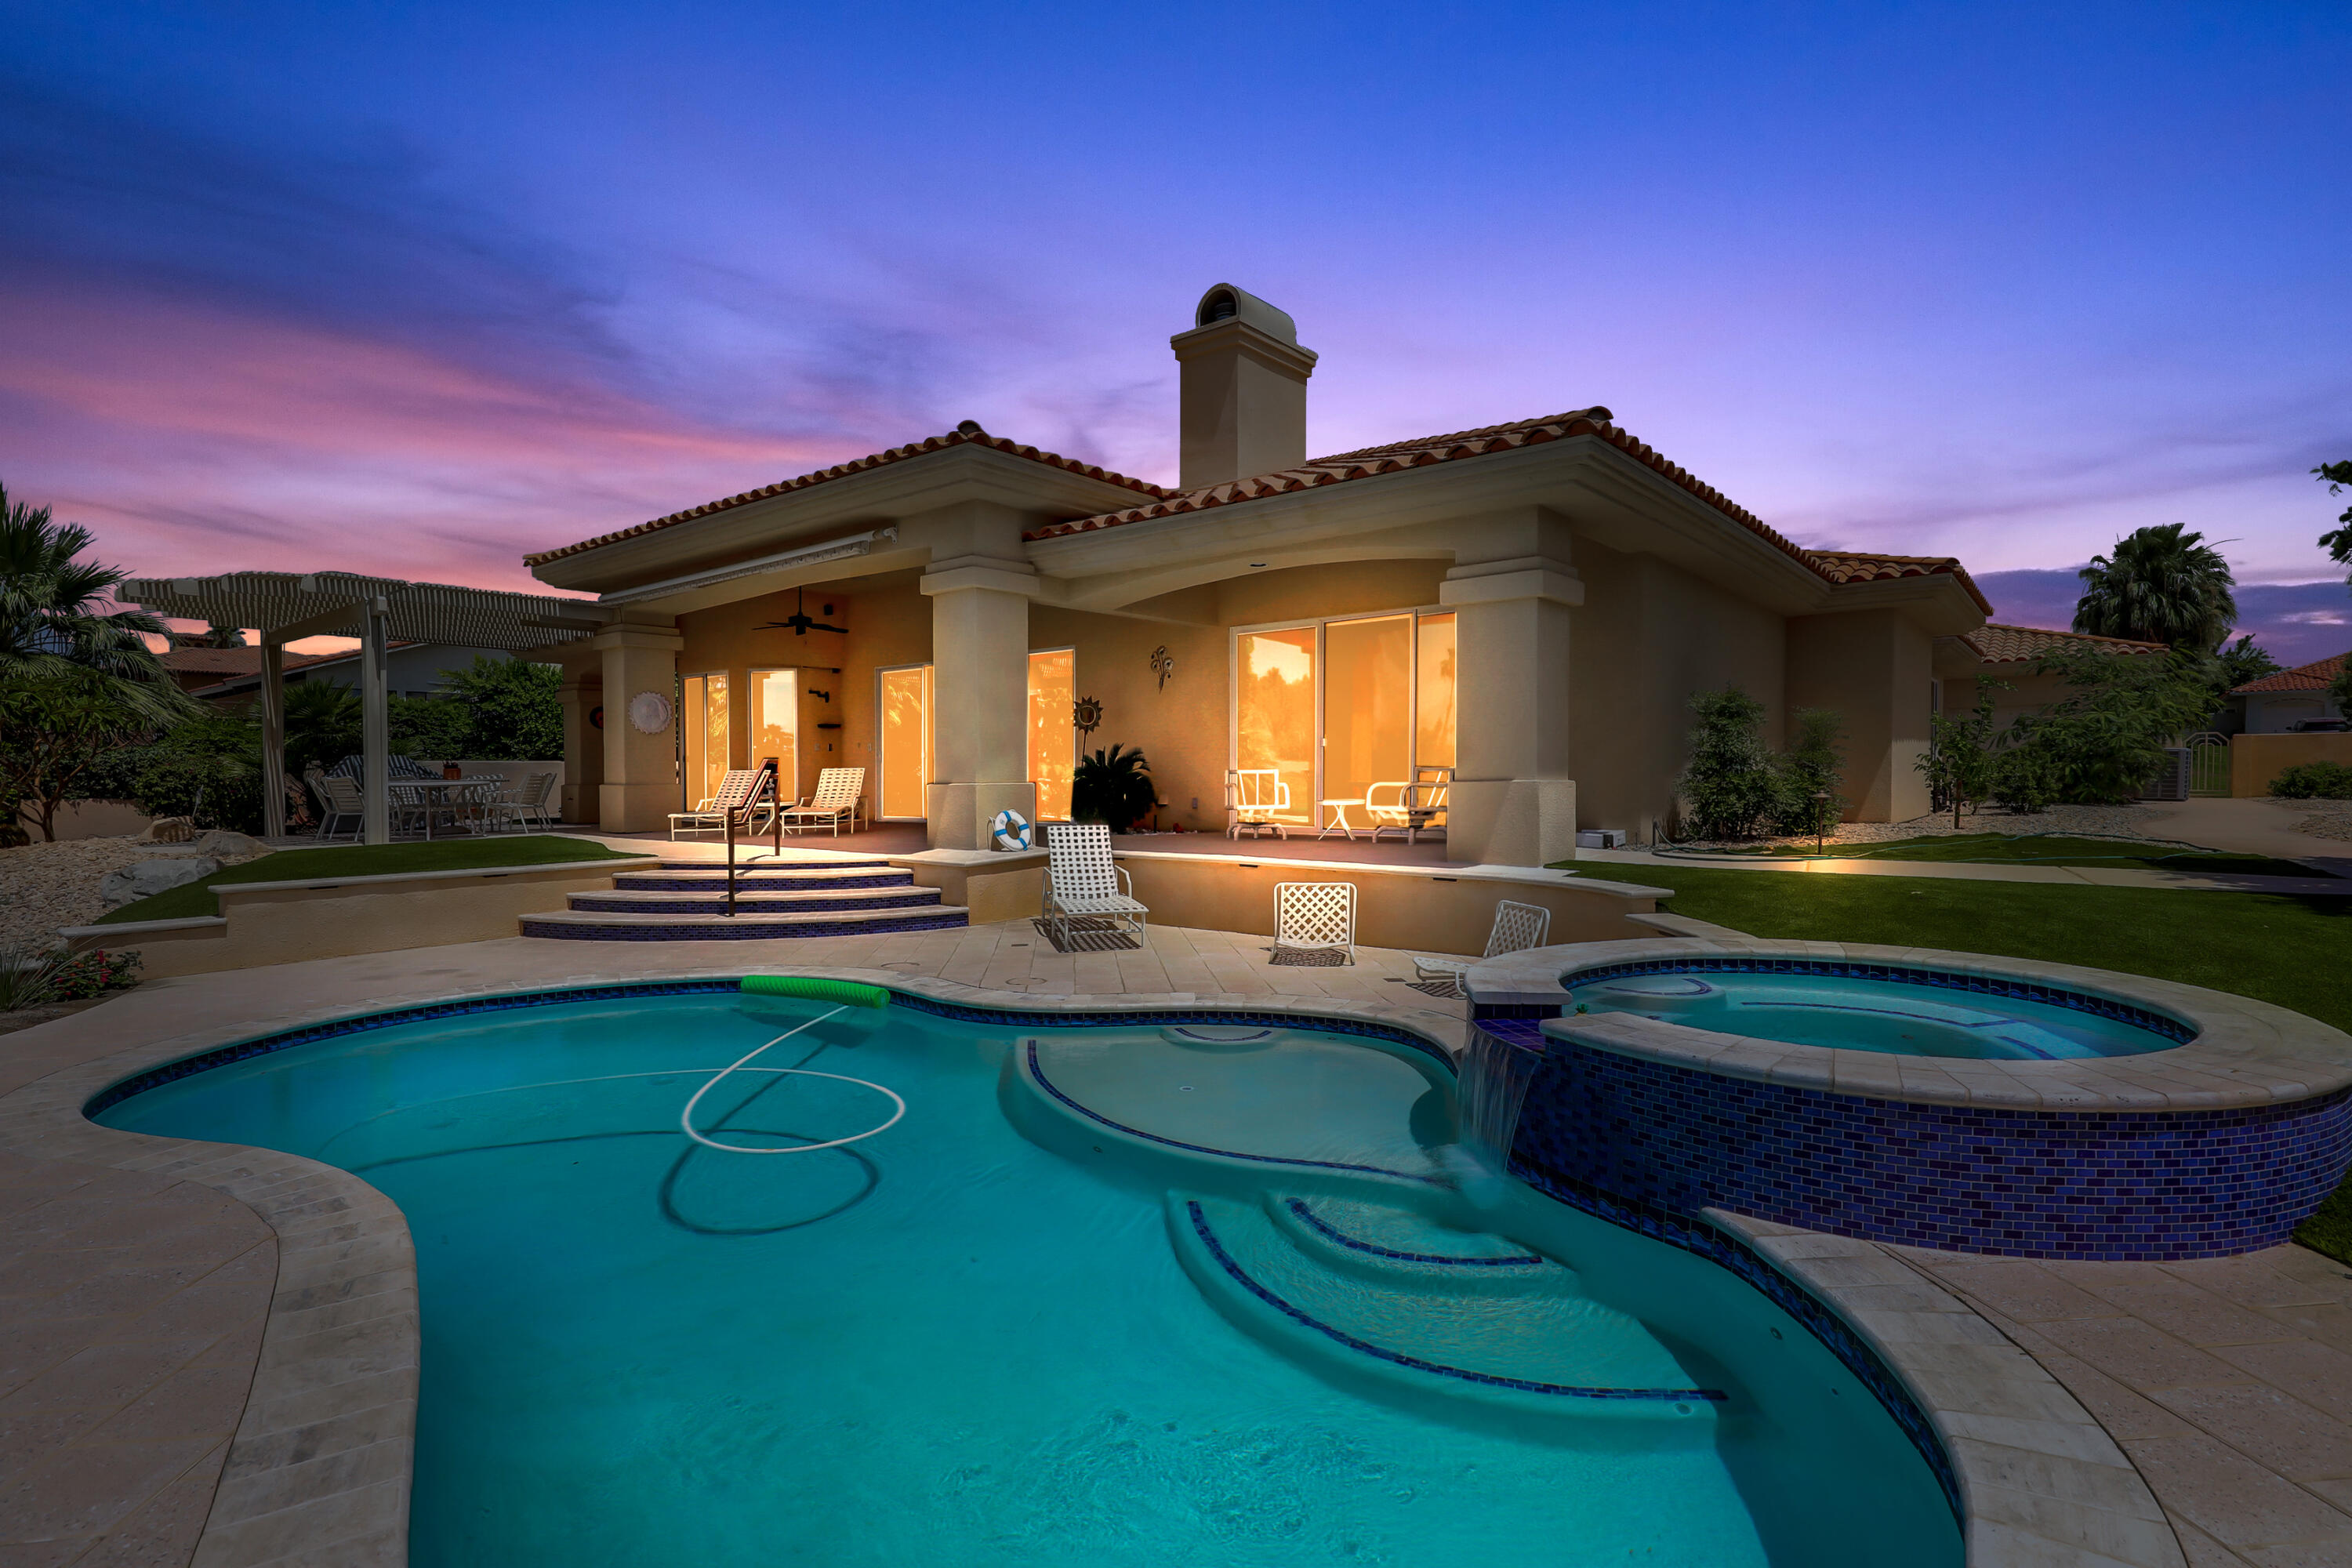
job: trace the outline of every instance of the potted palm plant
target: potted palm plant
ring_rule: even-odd
[[[1152,813],[1157,801],[1156,789],[1144,753],[1115,744],[1106,751],[1098,750],[1077,763],[1073,775],[1072,814],[1076,822],[1104,822],[1115,832],[1125,832],[1138,820]]]

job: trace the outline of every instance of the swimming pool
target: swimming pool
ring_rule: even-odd
[[[819,1021],[774,1062],[871,1080],[905,1099],[906,1117],[872,1139],[809,1155],[746,1158],[688,1142],[677,1112],[713,1072],[822,1006],[717,993],[564,1002],[360,1028],[156,1084],[97,1113],[107,1126],[279,1148],[352,1170],[401,1204],[415,1242],[425,1320],[412,1557],[418,1565],[709,1563],[1957,1563],[1959,1539],[1934,1474],[1849,1371],[1769,1301],[1700,1259],[1511,1188],[1489,1193],[1488,1230],[1463,1229],[1445,1069],[1402,1045],[1302,1030],[1019,1029],[890,1007]],[[874,1125],[873,1093],[840,1080],[744,1074],[707,1099],[696,1124],[750,1145],[823,1141]]]
[[[1833,964],[1811,966],[1811,972],[1759,972],[1695,964],[1643,964],[1634,972],[1572,974],[1565,980],[1578,1014],[1628,1012],[1692,1028],[1810,1046],[1910,1055],[1984,1059],[2061,1059],[2135,1055],[2172,1048],[2194,1034],[2176,1019],[2049,987],[1988,986],[1980,978],[1918,971],[1908,978],[1857,973]]]

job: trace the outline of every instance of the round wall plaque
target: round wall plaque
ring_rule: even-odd
[[[642,733],[652,734],[661,732],[670,728],[672,710],[669,700],[655,691],[640,691],[630,699],[627,708],[628,718],[633,727]]]

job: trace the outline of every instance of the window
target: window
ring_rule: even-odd
[[[930,774],[930,717],[932,702],[932,666],[923,665],[879,670],[879,816],[885,819],[920,820],[926,816],[925,788]]]
[[[1039,821],[1068,821],[1071,813],[1073,775],[1076,757],[1075,648],[1031,652],[1028,663],[1027,773],[1036,790],[1035,814]]]
[[[731,754],[729,725],[730,685],[726,673],[710,673],[684,677],[679,720],[682,731],[684,794],[690,807],[717,795]]]
[[[748,763],[755,767],[770,756],[777,760],[777,794],[789,801],[800,794],[796,748],[800,678],[797,668],[751,671],[751,710],[750,719],[752,743]]]
[[[1321,806],[1323,800],[1361,802],[1377,784],[1412,783],[1416,769],[1455,766],[1455,616],[1450,612],[1402,612],[1235,632],[1233,753],[1237,769],[1274,769],[1288,788],[1293,823],[1320,826],[1335,819],[1337,809]],[[1349,817],[1360,827],[1367,821],[1359,810]]]

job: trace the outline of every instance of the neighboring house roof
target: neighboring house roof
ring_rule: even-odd
[[[2118,654],[2135,654],[2168,651],[2168,644],[2003,625],[1989,624],[1959,636],[1958,639],[1987,663],[2011,663],[2032,659],[2070,647],[2094,647]]]
[[[2301,691],[2324,691],[2332,686],[2352,658],[2352,651],[2282,671],[2234,688],[2230,695],[2276,693]]]
[[[259,674],[262,650],[257,645],[230,647],[175,647],[158,656],[160,664],[176,677],[215,676],[221,678]],[[284,658],[283,668],[288,671],[338,656],[289,654]]]
[[[1151,483],[987,434],[969,420],[954,431],[677,512],[557,549],[526,555],[525,563],[534,566],[673,526],[682,522],[956,446],[979,446],[1156,497],[1173,493]]]
[[[242,667],[214,684],[189,688],[189,695],[200,698],[217,698],[248,688],[257,689],[260,682],[259,648],[252,647],[243,650],[250,655]],[[360,649],[313,655],[286,654],[281,668],[281,675],[289,675],[318,666],[336,664],[357,660]],[[394,640],[386,644],[387,654],[419,646],[417,642]],[[222,652],[236,654],[239,649],[186,650],[192,652]]]
[[[1599,437],[1835,584],[1925,575],[1951,575],[1988,614],[1991,607],[1956,559],[1811,551],[1795,544],[1757,517],[1612,423],[1612,410],[1597,406],[1554,416],[1371,447],[1311,460],[1302,467],[1178,493],[1163,491],[1150,503],[1097,516],[1044,526],[1024,534],[1029,542],[1056,538],[1451,461],[1460,460],[1581,436]]]

